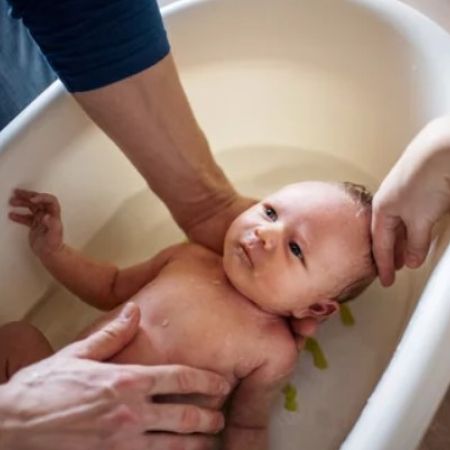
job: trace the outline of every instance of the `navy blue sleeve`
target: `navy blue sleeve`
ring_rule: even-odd
[[[15,18],[21,18],[40,47],[50,64],[70,92],[85,91],[101,87],[135,74],[157,63],[169,53],[170,47],[156,0],[8,0],[12,7],[12,13]]]

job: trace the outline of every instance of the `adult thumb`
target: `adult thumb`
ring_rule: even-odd
[[[431,227],[424,226],[419,228],[410,226],[411,227],[407,227],[407,237],[405,261],[406,265],[410,268],[417,268],[423,263],[427,255],[430,246],[431,238]]]
[[[135,336],[139,328],[140,316],[140,309],[136,304],[129,302],[120,310],[117,316],[105,324],[99,329],[85,339],[74,343],[67,347],[65,353],[75,357],[100,361],[107,360],[123,349]]]

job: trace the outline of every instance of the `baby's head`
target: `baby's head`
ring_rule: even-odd
[[[266,311],[285,316],[322,318],[338,310],[338,305],[356,296],[375,279],[376,273],[371,251],[370,225],[371,211],[371,195],[364,187],[350,183],[300,182],[283,188],[242,213],[231,225],[225,237],[224,252],[224,269],[231,283],[243,294]]]

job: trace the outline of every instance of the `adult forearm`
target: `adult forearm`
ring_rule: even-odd
[[[169,208],[178,224],[187,232],[236,200],[236,193],[219,166],[215,162],[211,154],[208,143],[196,121],[182,87],[171,54],[154,66],[138,74],[100,89],[74,94],[77,100],[90,116],[116,143],[145,178],[150,186]]]
[[[420,156],[431,165],[436,174],[441,174],[448,178],[450,175],[450,116],[442,116],[432,121],[423,129],[412,143],[405,153],[411,153],[415,159],[420,159]]]
[[[0,450],[11,450],[17,447],[14,447],[14,430],[12,425],[15,420],[11,418],[12,414],[11,412],[12,400],[9,394],[8,389],[6,384],[2,384],[4,385],[0,385]]]

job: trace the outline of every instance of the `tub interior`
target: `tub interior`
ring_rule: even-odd
[[[284,0],[212,0],[178,3],[165,9],[165,20],[180,74],[196,115],[209,140],[216,157],[237,188],[245,194],[261,197],[291,182],[312,179],[352,181],[366,184],[373,192],[410,139],[429,119],[450,109],[450,94],[444,79],[450,75],[449,60],[439,56],[450,52],[450,37],[426,19],[400,3],[384,1]],[[88,119],[57,83],[8,131],[0,157],[0,201],[5,205],[12,188],[16,185],[55,193],[61,199],[67,241],[94,257],[124,266],[146,259],[168,245],[185,239],[168,212],[114,145]],[[272,418],[271,450],[330,450],[338,448],[353,425],[393,353],[429,275],[449,241],[449,229],[444,222],[438,230],[435,245],[426,265],[413,273],[403,269],[392,288],[382,289],[377,281],[350,306],[356,323],[348,328],[337,316],[320,328],[317,338],[329,364],[326,370],[315,368],[310,353],[303,352],[291,381],[297,390],[297,412],[286,411],[281,392]],[[29,252],[25,232],[2,217],[1,260],[0,290],[4,294],[0,309],[1,322],[25,317],[44,331],[56,349],[67,343],[100,313],[85,305],[52,281]]]

